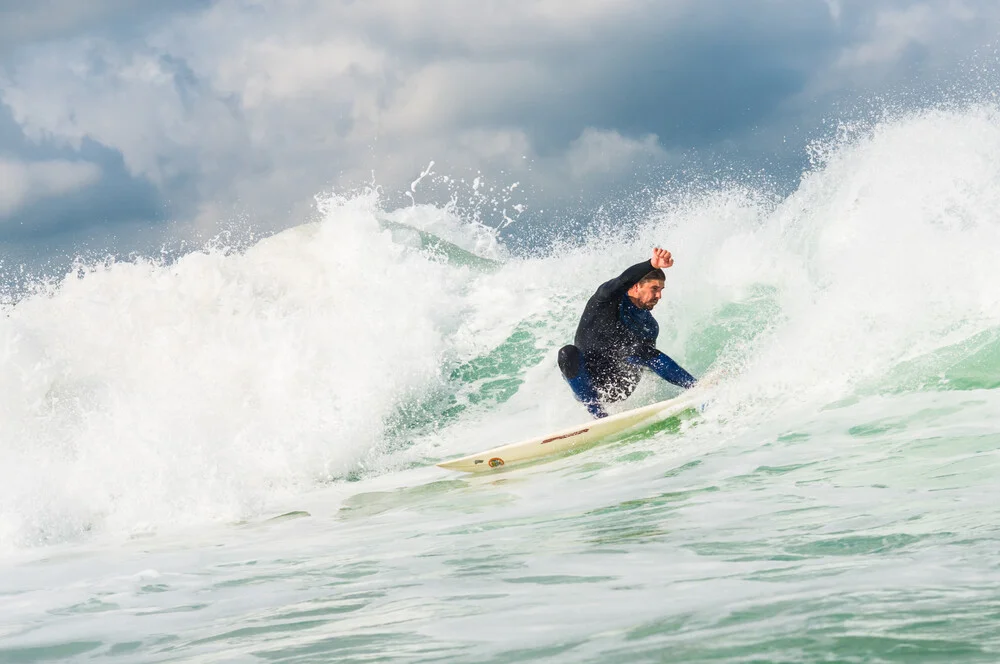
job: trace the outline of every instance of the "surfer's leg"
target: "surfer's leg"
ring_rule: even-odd
[[[563,376],[577,399],[584,404],[590,414],[596,418],[602,418],[607,416],[600,402],[599,395],[587,370],[580,351],[575,345],[568,345],[560,349],[558,356],[558,365]]]
[[[625,361],[602,368],[600,386],[600,393],[605,401],[616,402],[628,399],[634,391],[639,383],[642,373],[638,367]]]
[[[696,379],[665,354],[658,351],[628,357],[627,361],[631,364],[648,368],[663,379],[674,385],[685,388],[690,388],[696,383]]]

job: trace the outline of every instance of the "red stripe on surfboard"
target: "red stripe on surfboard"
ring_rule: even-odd
[[[567,434],[550,438],[543,440],[541,444],[545,444],[550,442],[571,437],[585,433],[589,431],[589,428],[580,430]]]

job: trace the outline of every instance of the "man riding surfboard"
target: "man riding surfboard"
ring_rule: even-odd
[[[651,259],[629,267],[619,276],[601,285],[587,303],[578,326],[573,345],[564,346],[558,353],[558,365],[575,396],[596,419],[608,416],[601,402],[622,401],[633,392],[639,381],[642,368],[647,368],[672,384],[685,388],[692,387],[697,380],[665,354],[656,349],[655,345],[659,330],[657,323],[650,312],[660,300],[665,283],[664,269],[674,265],[669,251],[655,247]]]

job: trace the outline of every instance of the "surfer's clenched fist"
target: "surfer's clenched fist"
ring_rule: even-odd
[[[650,262],[653,268],[657,269],[670,268],[673,264],[673,260],[670,252],[667,250],[659,248],[654,248],[652,257]]]

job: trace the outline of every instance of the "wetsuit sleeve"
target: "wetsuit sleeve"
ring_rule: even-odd
[[[596,299],[604,301],[617,300],[627,291],[653,269],[650,259],[627,268],[619,277],[602,284],[595,293]]]
[[[671,384],[684,388],[690,388],[696,384],[696,379],[669,357],[661,352],[655,350],[647,354],[632,356],[625,360],[631,364],[646,367]]]

